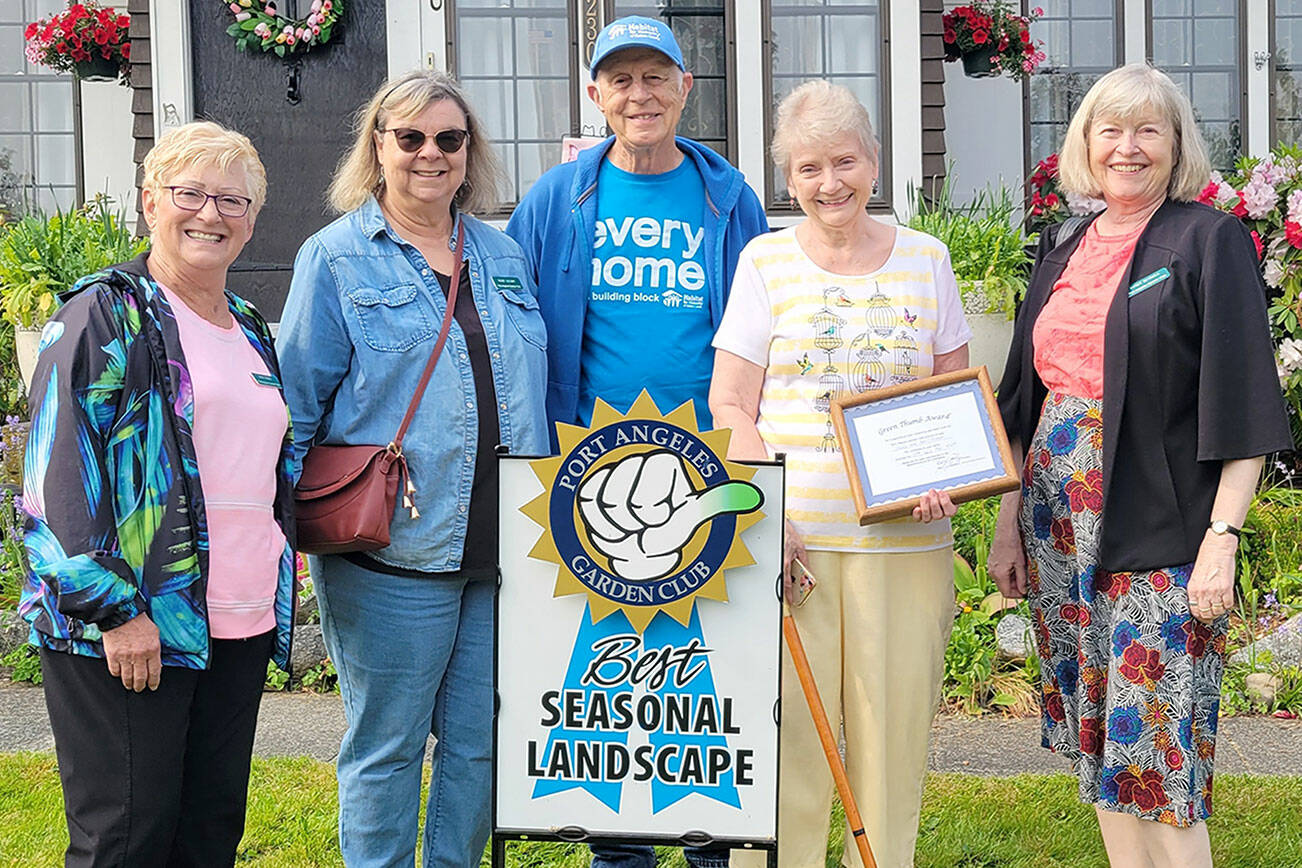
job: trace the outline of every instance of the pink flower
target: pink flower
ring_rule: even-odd
[[[231,2],[229,5],[230,10],[234,13],[238,13],[240,10],[239,4],[235,2]]]
[[[1250,234],[1255,246],[1259,261],[1263,258],[1264,252],[1264,247],[1257,231],[1253,230]]]
[[[1290,193],[1287,200],[1287,220],[1302,223],[1302,189],[1297,189]]]
[[[1245,186],[1242,192],[1243,202],[1248,218],[1256,220],[1264,218],[1273,210],[1278,200],[1278,194],[1274,186],[1266,180],[1265,176],[1259,176],[1255,173]]]

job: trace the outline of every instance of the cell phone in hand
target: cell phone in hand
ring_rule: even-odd
[[[797,558],[792,560],[792,570],[794,582],[794,589],[793,594],[794,598],[793,605],[799,607],[805,603],[816,585],[816,578],[804,563]]]

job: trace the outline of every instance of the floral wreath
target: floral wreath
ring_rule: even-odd
[[[222,0],[235,16],[235,22],[227,28],[228,35],[234,37],[238,49],[243,51],[251,48],[274,52],[282,58],[288,53],[306,52],[329,41],[333,28],[343,11],[344,0],[312,0],[310,13],[303,19],[291,19],[278,14],[273,0],[266,0],[265,4],[249,0]]]

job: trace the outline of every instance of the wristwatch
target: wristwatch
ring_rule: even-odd
[[[1210,522],[1209,528],[1214,535],[1222,536],[1228,534],[1232,534],[1236,537],[1241,537],[1241,529],[1230,524],[1223,520],[1214,520]]]

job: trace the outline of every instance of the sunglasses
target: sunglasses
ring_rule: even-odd
[[[403,151],[409,153],[415,153],[422,148],[428,137],[426,133],[418,129],[408,128],[379,128],[379,133],[392,132],[399,148]],[[468,129],[447,129],[434,134],[432,138],[439,150],[446,154],[453,154],[459,152],[464,145],[469,135]]]

